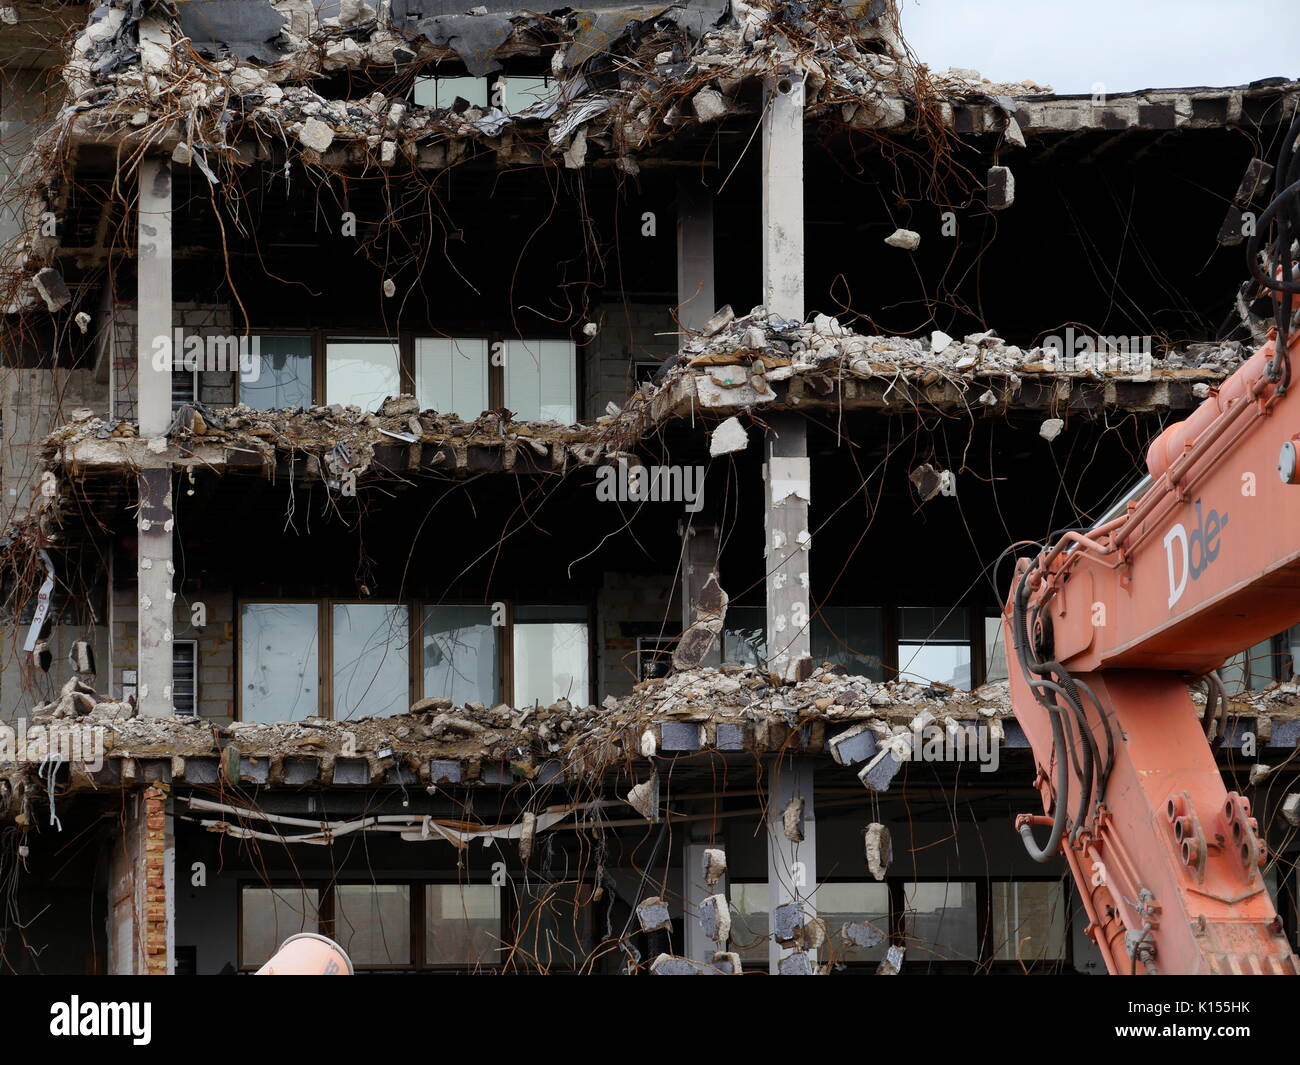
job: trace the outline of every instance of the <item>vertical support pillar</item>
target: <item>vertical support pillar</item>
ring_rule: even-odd
[[[811,657],[809,604],[810,598],[810,557],[811,535],[809,529],[810,474],[805,421],[796,414],[780,414],[769,417],[769,431],[765,440],[766,460],[763,466],[766,544],[765,549],[767,658],[769,671],[787,679],[795,679],[801,661]]]
[[[147,439],[162,436],[171,423],[172,360],[155,365],[157,338],[166,338],[165,351],[171,352],[172,324],[172,177],[170,160],[149,158],[142,161],[139,168],[138,223],[138,261],[137,407],[140,437]],[[173,713],[173,539],[174,521],[170,463],[161,457],[155,465],[142,468],[139,474],[138,556],[137,561],[138,619],[137,704],[141,716],[165,716]]]
[[[678,320],[682,328],[699,331],[715,311],[713,192],[702,184],[698,175],[689,175],[679,179],[677,187],[677,257],[678,279]]]
[[[805,87],[801,75],[790,74],[771,77],[766,83],[766,104],[762,120],[763,181],[762,190],[762,257],[764,304],[768,311],[789,320],[802,320],[804,315],[804,209],[803,130]]]
[[[696,611],[701,591],[718,564],[720,546],[717,526],[694,524],[689,516],[679,523],[679,532],[683,539],[681,594],[681,629],[684,634],[697,620]],[[718,638],[707,651],[699,664],[705,667],[716,667],[721,665],[723,654],[723,637],[720,633]]]
[[[774,975],[780,974],[783,961],[789,960],[791,974],[811,974],[816,964],[816,951],[809,951],[801,957],[795,957],[797,951],[777,942],[777,930],[790,923],[805,925],[816,917],[817,854],[813,783],[814,759],[797,756],[773,760],[768,766],[767,857],[768,898],[771,936],[768,971]],[[798,800],[802,800],[802,818],[786,817],[793,801],[799,810]],[[782,911],[782,907],[794,907],[794,914],[788,909]]]
[[[167,785],[154,784],[129,796],[123,832],[116,840],[110,860],[109,889],[108,972],[113,975],[170,975],[174,969],[175,851]]]

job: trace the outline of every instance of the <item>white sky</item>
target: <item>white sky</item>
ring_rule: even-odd
[[[1300,76],[1300,0],[961,0],[899,0],[903,33],[919,59],[937,72],[950,67],[974,68],[990,80],[1011,82],[1027,79],[1051,86],[1059,93],[1087,93],[1100,82],[1108,93],[1155,87],[1217,86],[1238,85],[1269,76]]]

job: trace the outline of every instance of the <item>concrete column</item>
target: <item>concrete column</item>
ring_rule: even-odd
[[[787,319],[802,321],[804,314],[804,233],[803,126],[805,91],[802,75],[785,75],[770,78],[766,85],[766,104],[762,120],[763,181],[762,191],[763,231],[762,258],[764,301],[767,310]]]
[[[684,329],[700,330],[715,311],[713,192],[702,184],[697,174],[679,178],[677,190],[678,321]]]
[[[173,713],[173,541],[174,521],[170,463],[160,456],[139,472],[138,558],[137,563],[138,613],[137,704],[142,716],[165,716]],[[156,338],[172,338],[171,161],[146,158],[139,168],[137,403],[140,437],[147,439],[162,436],[172,422],[170,358],[155,366]]]
[[[776,930],[791,925],[804,926],[816,917],[817,855],[813,784],[814,760],[804,757],[788,757],[773,761],[768,768],[767,870],[770,929],[773,934],[770,942],[769,973],[779,975],[783,959],[793,974],[810,974],[816,963],[816,951],[808,951],[805,958],[796,956],[798,952],[777,942]]]
[[[719,540],[717,526],[691,523],[690,519],[684,519],[678,526],[683,539],[681,598],[682,632],[686,632],[697,620],[696,609],[701,591],[718,564]],[[718,639],[705,654],[699,665],[707,667],[720,665],[722,661],[722,638],[720,634]]]
[[[777,414],[768,418],[769,428],[765,441],[766,461],[763,466],[766,544],[765,549],[767,650],[769,671],[793,680],[801,660],[810,658],[810,535],[809,527],[810,475],[805,422],[798,414]]]

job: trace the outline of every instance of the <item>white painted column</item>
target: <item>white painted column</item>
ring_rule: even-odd
[[[807,453],[806,424],[798,414],[779,414],[768,417],[769,430],[765,438],[766,458],[763,468],[765,515],[765,554],[768,670],[793,680],[800,660],[811,657],[810,623],[810,557],[811,535],[809,527],[810,465]]]
[[[171,424],[172,371],[169,357],[156,364],[158,338],[166,338],[169,353],[172,333],[172,173],[170,160],[150,158],[142,161],[139,168],[137,290],[138,321],[137,352],[137,411],[140,437],[146,440],[162,436]],[[173,542],[174,520],[170,463],[159,456],[141,469],[138,478],[139,492],[137,580],[138,618],[137,705],[141,716],[165,716],[173,713]]]
[[[770,763],[768,770],[767,855],[768,899],[771,937],[769,959],[769,973],[779,974],[782,960],[790,957],[795,951],[778,943],[776,937],[778,907],[791,903],[798,907],[803,925],[816,917],[817,856],[813,782],[815,762],[811,758],[795,756],[781,758]],[[794,835],[802,834],[802,840],[792,839],[787,831],[786,812],[792,800],[803,799],[802,819]],[[809,969],[816,965],[816,951],[808,951],[807,959]]]
[[[689,175],[679,179],[677,189],[678,320],[681,327],[699,331],[715,311],[713,192],[702,184],[698,175]]]
[[[803,129],[805,90],[802,75],[789,74],[770,78],[766,85],[766,105],[762,121],[763,183],[762,191],[763,231],[762,256],[764,306],[770,311],[790,320],[802,320],[804,315],[804,208]]]

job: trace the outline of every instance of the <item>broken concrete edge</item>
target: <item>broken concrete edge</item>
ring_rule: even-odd
[[[406,715],[345,721],[317,719],[278,723],[222,723],[198,717],[140,718],[126,705],[99,696],[92,712],[79,715],[58,703],[37,708],[18,732],[12,724],[0,729],[0,771],[16,774],[33,794],[42,789],[41,762],[61,731],[99,732],[102,764],[70,764],[67,790],[103,789],[157,780],[207,785],[226,778],[261,787],[424,785],[439,788],[505,787],[597,778],[610,771],[633,772],[641,779],[626,798],[650,822],[660,816],[657,761],[678,757],[787,753],[793,748],[855,766],[865,786],[883,791],[891,786],[920,730],[937,726],[940,736],[983,729],[989,743],[1010,749],[1027,749],[1025,736],[1013,719],[1005,683],[989,684],[974,692],[945,691],[910,682],[881,683],[820,667],[805,681],[775,684],[771,675],[747,668],[702,669],[640,683],[636,691],[603,707],[557,704],[519,709],[475,703],[453,708],[449,699],[423,699]],[[1295,747],[1300,741],[1300,687],[1283,683],[1231,706],[1226,753],[1252,746]],[[725,856],[713,855],[714,880],[725,872]],[[878,749],[874,754],[854,742],[869,733]],[[887,865],[886,846],[876,841],[876,862]],[[637,768],[648,764],[653,772],[643,778]]]

